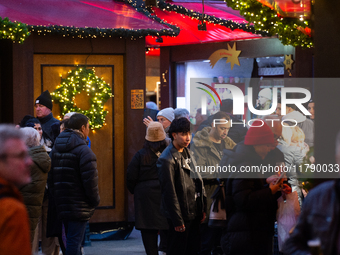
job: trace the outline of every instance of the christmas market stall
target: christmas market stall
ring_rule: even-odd
[[[213,86],[217,83],[231,83],[243,90],[250,85],[244,83],[245,78],[263,77],[272,80],[258,83],[254,88],[255,97],[261,89],[275,86],[280,87],[284,86],[284,78],[291,77],[312,77],[312,64],[313,42],[311,38],[310,20],[308,20],[311,6],[306,3],[301,7],[293,9],[291,5],[274,4],[275,1],[249,1],[245,0],[220,2],[212,1],[160,1],[157,6],[150,7],[154,16],[179,27],[181,31],[177,37],[161,37],[147,36],[146,45],[151,49],[160,48],[160,95],[161,109],[168,106],[190,108],[190,78],[210,78],[209,85]],[[196,112],[190,112],[194,117]]]
[[[0,81],[1,93],[0,100],[0,122],[17,123],[27,114],[34,115],[34,101],[44,90],[49,90],[54,101],[53,115],[61,120],[66,113],[74,111],[82,113],[89,117],[91,130],[90,135],[92,149],[97,157],[99,177],[100,204],[91,220],[91,224],[110,228],[109,224],[129,221],[127,190],[125,186],[125,170],[132,157],[142,146],[146,130],[142,123],[145,88],[145,36],[175,36],[179,33],[176,27],[149,16],[146,11],[139,12],[131,6],[121,2],[92,0],[88,1],[72,0],[50,1],[26,0],[14,1],[0,0]]]

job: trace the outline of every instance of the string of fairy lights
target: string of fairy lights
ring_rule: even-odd
[[[239,10],[241,15],[245,17],[246,20],[254,24],[255,29],[261,31],[267,31],[271,35],[275,36],[277,35],[282,44],[287,45],[291,45],[295,47],[300,46],[303,48],[309,48],[313,47],[313,40],[310,34],[310,20],[301,20],[297,18],[285,18],[281,16],[274,10],[268,7],[263,5],[256,0],[224,0],[227,4],[227,6],[235,10]]]
[[[190,10],[182,6],[169,3],[162,0],[157,3],[162,10],[173,11],[190,17],[194,19],[202,19],[207,22],[224,26],[233,30],[240,29],[264,36],[277,36],[284,45],[300,46],[303,48],[308,48],[313,47],[313,40],[310,34],[310,20],[301,20],[297,18],[285,18],[279,15],[275,10],[263,5],[256,0],[224,0],[228,6],[235,10],[239,10],[241,15],[249,22],[240,24],[232,21],[205,14],[202,17],[202,13]],[[0,19],[0,39],[9,39],[15,42],[23,43],[26,38],[32,33],[36,33],[39,35],[58,34],[64,37],[81,38],[113,37],[128,38],[135,40],[147,36],[176,36],[180,33],[180,28],[161,19],[154,14],[151,9],[142,5],[138,6],[136,1],[132,0],[128,0],[128,3],[139,12],[161,24],[168,25],[169,29],[156,30],[154,29],[132,29],[118,28],[114,29],[106,28],[91,28],[87,27],[83,28],[68,26],[60,26],[56,25],[44,26],[38,26],[28,25],[18,22],[11,22],[8,18]]]
[[[31,32],[35,32],[39,35],[56,34],[64,36],[62,37],[83,38],[111,37],[130,38],[131,40],[135,40],[138,38],[142,38],[146,36],[153,36],[157,37],[164,36],[169,36],[174,37],[178,35],[180,31],[180,28],[176,26],[166,22],[158,17],[149,12],[147,9],[141,6],[137,6],[136,1],[128,0],[128,3],[137,11],[143,14],[157,22],[161,24],[166,25],[170,29],[163,29],[159,30],[153,29],[130,29],[118,28],[114,29],[104,28],[92,28],[88,27],[82,28],[67,26],[59,26],[55,25],[49,26],[28,26],[28,28]]]
[[[133,1],[129,0],[129,4],[135,8],[139,12],[161,24],[165,25],[170,28],[165,28],[160,30],[154,29],[136,29],[114,28],[101,28],[83,27],[85,28],[71,26],[53,25],[48,26],[44,25],[29,25],[18,22],[12,22],[7,19],[9,18],[1,19],[0,17],[0,39],[10,39],[14,42],[22,43],[31,33],[35,33],[38,35],[43,35],[45,36],[49,34],[54,35],[60,35],[64,37],[79,38],[83,39],[86,38],[109,37],[129,38],[133,40],[147,36],[154,36],[158,37],[163,36],[169,36],[174,37],[178,35],[180,31],[180,28],[174,25],[168,23],[156,16],[151,14],[148,10],[142,7],[137,7]]]
[[[23,43],[25,40],[30,34],[28,30],[27,25],[24,24],[19,22],[12,22],[7,18],[2,19],[0,16],[0,39],[9,39],[13,41],[14,42]]]
[[[59,104],[62,116],[69,112],[77,112],[86,115],[89,119],[90,128],[93,130],[102,128],[105,123],[105,118],[108,112],[108,111],[104,109],[104,105],[110,97],[113,97],[111,87],[103,79],[98,77],[95,73],[95,69],[87,69],[82,67],[78,67],[75,69],[69,71],[66,78],[62,78],[61,83],[51,94],[53,101]],[[86,110],[79,108],[76,104],[75,100],[77,95],[85,92],[88,98],[89,98],[90,108]]]
[[[68,26],[61,26],[54,25],[50,26],[27,26],[32,33],[35,32],[39,35],[43,35],[54,34],[61,35],[64,37],[79,38],[83,39],[86,38],[109,37],[131,38],[131,40],[135,40],[139,38],[142,38],[149,35],[154,36],[176,36],[179,32],[179,28],[177,32],[173,28],[167,29],[163,29],[159,30],[153,29],[129,29],[119,28],[115,29],[103,28],[91,28],[87,27],[83,28]]]

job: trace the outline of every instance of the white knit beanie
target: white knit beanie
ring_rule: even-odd
[[[270,88],[266,88],[264,89],[263,89],[259,92],[258,96],[261,96],[270,100],[272,99],[272,93]]]

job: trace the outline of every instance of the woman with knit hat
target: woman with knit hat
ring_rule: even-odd
[[[161,194],[161,190],[156,163],[160,155],[167,146],[165,139],[166,137],[162,124],[159,122],[151,122],[148,126],[143,149],[139,150],[134,156],[127,169],[127,186],[129,191],[134,194],[135,216],[135,225],[136,229],[141,230],[142,238],[147,255],[158,255],[158,231],[168,229],[168,224],[166,218],[160,214]]]
[[[236,168],[235,172],[230,174],[226,182],[226,196],[227,226],[223,234],[221,241],[222,249],[226,255],[233,254],[259,254],[263,255],[272,254],[272,239],[274,232],[274,225],[277,207],[277,200],[281,195],[280,189],[282,188],[283,179],[277,181],[278,178],[271,177],[265,180],[262,172],[241,173],[242,169],[254,167],[258,167],[259,170],[265,164],[264,160],[268,153],[275,148],[277,143],[274,138],[274,135],[270,128],[264,121],[256,120],[249,129],[245,137],[244,143],[238,144],[235,151],[225,151],[220,166],[232,166]],[[284,186],[283,192],[288,191],[288,187]]]

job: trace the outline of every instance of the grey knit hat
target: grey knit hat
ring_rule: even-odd
[[[160,116],[162,116],[169,120],[171,122],[173,121],[175,117],[174,114],[174,109],[171,107],[163,109],[162,110],[158,112],[157,117]]]

